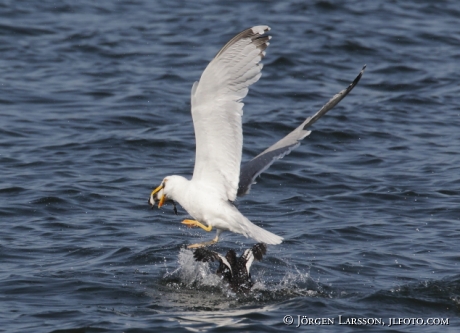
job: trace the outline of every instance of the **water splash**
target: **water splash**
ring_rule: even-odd
[[[284,274],[281,278],[271,275],[272,270],[262,267],[253,267],[251,272],[254,285],[249,295],[236,295],[219,276],[215,274],[216,269],[215,264],[199,262],[195,261],[192,251],[184,248],[179,251],[177,262],[178,266],[174,271],[166,273],[163,278],[167,281],[170,286],[177,290],[193,289],[198,292],[207,291],[216,292],[227,298],[253,300],[255,299],[260,300],[280,300],[299,295],[314,297],[320,297],[323,293],[323,288],[316,282],[311,279],[309,272],[302,272],[295,266],[286,265]],[[329,297],[328,293],[325,297]]]
[[[178,256],[178,262],[179,266],[173,273],[177,273],[182,283],[189,287],[194,285],[201,286],[218,286],[222,284],[221,280],[211,269],[208,263],[199,262],[195,261],[193,256],[193,252],[182,247]]]

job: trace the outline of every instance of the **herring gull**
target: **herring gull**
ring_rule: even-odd
[[[258,242],[269,244],[280,244],[283,238],[256,225],[239,212],[233,203],[237,197],[247,194],[256,177],[270,166],[274,161],[283,157],[300,144],[300,141],[311,133],[306,129],[341,101],[358,83],[366,66],[361,71],[354,81],[345,89],[335,95],[315,114],[282,139],[245,164],[240,169],[242,154],[242,122],[243,106],[242,99],[247,95],[249,86],[259,80],[263,66],[260,62],[265,55],[271,36],[265,36],[270,27],[261,25],[246,29],[231,39],[216,55],[203,72],[199,81],[194,83],[191,92],[191,113],[193,119],[196,143],[196,152],[193,176],[191,180],[175,175],[165,177],[159,186],[152,191],[148,201],[153,208],[157,200],[159,209],[166,201],[178,202],[194,219],[186,219],[182,223],[190,227],[199,227],[208,232],[214,228],[217,232],[215,238],[210,241],[189,245],[188,248],[198,248],[215,244],[219,239],[220,234],[226,230],[252,238]]]

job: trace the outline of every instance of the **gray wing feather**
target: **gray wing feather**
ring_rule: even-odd
[[[282,158],[289,153],[295,148],[300,145],[300,141],[310,134],[312,132],[305,129],[313,124],[326,113],[334,107],[357,85],[363,74],[366,67],[366,64],[352,83],[348,87],[332,97],[318,112],[311,117],[309,117],[298,127],[293,131],[257,156],[242,166],[240,172],[239,185],[237,195],[242,196],[249,193],[251,186],[256,178],[271,165],[275,161]]]

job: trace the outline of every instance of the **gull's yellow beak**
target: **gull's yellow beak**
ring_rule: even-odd
[[[166,197],[166,196],[167,195],[163,194],[160,199],[159,203],[158,204],[158,208],[161,208],[165,201]]]
[[[155,195],[164,189],[164,183],[162,183],[162,184],[152,191],[150,197],[149,202],[152,207],[155,203],[155,200],[154,195]],[[158,205],[158,209],[159,208],[164,204],[166,197],[166,196],[162,191],[161,195]]]

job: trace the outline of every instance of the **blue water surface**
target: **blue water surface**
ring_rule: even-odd
[[[228,1],[23,1],[2,1],[0,13],[0,332],[148,332],[163,331],[222,332],[292,332],[298,330],[341,332],[458,332],[460,325],[460,101],[460,8],[457,1]],[[235,295],[214,275],[215,265],[195,263],[186,245],[214,237],[201,230],[186,228],[179,223],[189,215],[180,207],[177,217],[171,205],[152,210],[147,203],[148,194],[168,174],[192,175],[195,151],[193,126],[190,111],[190,88],[221,46],[241,30],[260,24],[270,25],[272,38],[264,61],[263,75],[245,99],[243,160],[250,159],[288,133],[353,80],[365,63],[368,67],[359,85],[333,110],[316,123],[302,145],[264,173],[249,195],[237,201],[238,208],[253,222],[286,239],[280,246],[269,246],[266,257],[252,266],[254,289],[250,295]],[[215,250],[224,254],[229,248],[241,252],[255,241],[226,232]],[[333,319],[333,325],[299,325],[301,317]],[[390,327],[390,318],[419,318],[427,326],[402,322]],[[351,318],[375,318],[374,325],[351,325]],[[286,315],[292,315],[292,326],[282,322]]]

